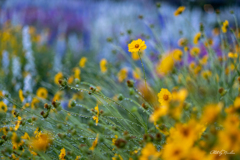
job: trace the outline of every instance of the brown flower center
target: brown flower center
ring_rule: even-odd
[[[163,95],[163,99],[167,101],[169,98],[169,96],[165,94]]]
[[[137,44],[136,43],[135,48],[139,48],[139,44]]]

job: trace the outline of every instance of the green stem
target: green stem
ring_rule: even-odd
[[[144,74],[145,85],[147,89],[147,86],[146,79],[144,66],[139,52],[138,53],[139,57],[141,61],[142,67]]]

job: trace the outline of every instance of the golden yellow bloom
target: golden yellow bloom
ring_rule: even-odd
[[[228,55],[229,58],[237,58],[238,56],[238,54],[236,53],[229,52]]]
[[[155,109],[151,116],[150,115],[150,120],[151,122],[155,122],[159,120],[159,118],[168,114],[169,109],[168,105],[163,105],[165,106],[161,106],[156,108]]]
[[[181,14],[185,9],[185,7],[184,6],[180,6],[174,13],[174,16],[177,16]]]
[[[68,79],[68,84],[72,84],[74,80],[74,76],[70,76]]]
[[[113,145],[115,145],[115,143],[118,138],[117,134],[116,136],[115,134],[115,138],[112,139]]]
[[[138,80],[141,78],[141,72],[140,68],[135,68],[135,70],[133,72],[133,77]]]
[[[165,160],[179,160],[184,159],[185,155],[186,156],[188,149],[185,145],[177,143],[167,143],[164,147],[164,149],[162,151],[162,158]]]
[[[172,99],[172,94],[167,90],[169,89],[166,89],[162,88],[160,92],[158,94],[158,100],[162,106],[164,105],[168,105],[169,103]]]
[[[39,98],[46,99],[48,96],[48,92],[46,88],[40,87],[37,91],[37,93],[36,93]]]
[[[211,123],[215,122],[218,116],[221,111],[223,106],[222,105],[221,103],[217,104],[210,104],[204,107],[203,115],[202,116],[201,120],[202,124]]]
[[[124,68],[120,70],[118,74],[118,80],[119,82],[123,82],[123,79],[124,81],[127,77],[128,71],[126,68]]]
[[[36,129],[35,133],[38,132],[37,135],[36,133],[36,138],[31,138],[30,143],[30,144],[33,148],[34,150],[41,151],[46,151],[47,148],[52,141],[50,135],[47,135],[49,134],[39,132]]]
[[[175,61],[181,61],[182,60],[182,56],[183,54],[182,50],[178,49],[176,49],[172,51],[173,57]]]
[[[174,66],[174,61],[173,56],[172,54],[168,54],[164,56],[163,57],[160,63],[159,62],[156,69],[157,71],[157,73],[165,75],[171,72]]]
[[[136,52],[145,50],[147,47],[145,43],[145,41],[143,41],[140,39],[136,40],[134,40],[129,44],[128,45],[128,51],[131,52]]]
[[[77,68],[72,69],[74,70],[74,77],[75,79],[79,79],[80,81],[80,76],[81,70],[80,69],[76,67]]]
[[[58,101],[62,99],[63,92],[62,91],[58,91],[54,96],[53,101]]]
[[[74,160],[80,160],[81,156],[76,156],[76,159]]]
[[[206,55],[201,59],[199,61],[201,65],[206,65],[208,60],[208,56]]]
[[[38,98],[34,97],[32,100],[31,104],[31,108],[34,109],[36,104],[40,102]]]
[[[240,97],[239,96],[235,98],[237,99],[234,100],[234,104],[233,105],[235,109],[240,109]]]
[[[97,126],[99,119],[99,112],[98,103],[97,106],[93,109],[95,109],[96,112],[97,110],[97,115],[92,118],[96,121],[96,126]]]
[[[196,147],[194,147],[190,149],[188,155],[187,153],[186,159],[191,160],[203,160],[208,159],[206,157],[206,153],[198,148]]]
[[[17,149],[25,143],[20,139],[19,141],[19,138],[16,133],[17,132],[13,132],[11,139],[12,141],[13,148],[14,150]]]
[[[142,56],[144,52],[140,50],[139,52],[131,52],[132,57],[133,61],[134,59],[135,61],[140,59],[139,55],[139,53],[141,57]]]
[[[65,148],[63,148],[62,147],[61,152],[59,155],[59,159],[61,160],[65,160],[66,152]]]
[[[106,59],[102,59],[100,62],[100,68],[102,73],[105,73],[107,70],[107,60]]]
[[[19,93],[19,97],[22,103],[24,100],[23,92],[20,88]]]
[[[97,134],[97,136],[95,140],[93,141],[92,145],[89,149],[93,151],[96,146],[98,142],[98,138],[99,134]]]
[[[149,159],[153,160],[157,160],[159,158],[160,154],[160,152],[158,152],[155,146],[151,143],[147,143],[145,147],[142,149],[140,158],[138,159],[141,160],[151,160]]]
[[[25,132],[24,136],[21,136],[21,138],[26,140],[30,140],[30,138],[27,132]]]
[[[222,30],[223,33],[226,33],[227,31],[228,25],[229,27],[229,23],[226,19],[223,23]]]
[[[201,32],[198,32],[194,37],[193,42],[196,46],[197,45],[201,37]]]
[[[197,56],[198,56],[200,52],[200,48],[196,47],[193,47],[190,51],[191,56],[194,56],[192,57]]]
[[[0,101],[0,112],[7,112],[8,108],[7,110],[7,105],[2,101]]]
[[[84,68],[87,61],[87,58],[86,57],[82,57],[80,60],[79,65],[81,68]]]
[[[55,84],[59,84],[58,80],[59,81],[61,79],[63,79],[63,75],[62,72],[60,72],[56,74],[54,78],[54,80]]]
[[[174,101],[184,102],[187,97],[188,93],[189,92],[185,89],[180,89],[178,92],[174,91],[176,92],[172,92],[172,96]]]
[[[21,118],[22,117],[18,116],[18,121],[17,121],[14,129],[15,129],[16,132],[20,126],[21,122]]]

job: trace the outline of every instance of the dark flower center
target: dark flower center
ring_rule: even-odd
[[[169,98],[169,96],[165,94],[164,93],[163,98],[164,100],[168,100]]]
[[[139,44],[137,44],[136,43],[135,48],[139,48]]]

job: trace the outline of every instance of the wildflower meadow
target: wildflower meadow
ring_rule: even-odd
[[[170,5],[166,2],[146,1],[127,1],[123,2],[103,1],[94,2],[53,0],[45,1],[17,1],[9,0],[1,2],[0,31],[0,158],[4,160],[12,159],[17,160],[49,160],[53,159],[68,160],[171,160],[240,160],[240,28],[239,7],[235,6],[216,8],[209,4],[204,5],[201,10],[196,6],[192,7],[188,2],[180,5]]]

